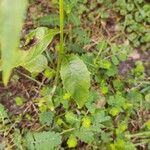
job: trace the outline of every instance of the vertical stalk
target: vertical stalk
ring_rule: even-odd
[[[64,52],[64,0],[59,0],[59,8],[60,22],[60,46],[58,51],[57,66],[56,77],[55,81],[55,85],[57,86],[59,78],[59,73],[60,69],[63,56]]]
[[[59,8],[60,24],[60,45],[59,49],[57,53],[58,57],[57,58],[57,66],[56,73],[55,82],[51,92],[50,95],[49,99],[53,101],[52,98],[56,90],[57,85],[59,80],[59,74],[62,60],[64,52],[64,0],[59,0]]]
[[[58,57],[57,58],[57,63],[56,76],[54,85],[50,94],[50,101],[51,99],[53,103],[54,103],[52,98],[55,93],[56,89],[59,79],[59,73],[60,69],[63,56],[64,52],[64,0],[59,0],[59,11],[60,27],[60,42],[59,49],[57,53]]]

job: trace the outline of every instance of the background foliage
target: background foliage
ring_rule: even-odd
[[[57,53],[60,47],[59,40],[59,0],[28,0],[28,6],[26,0],[19,1],[15,0],[2,0],[0,3],[0,53],[0,68],[3,72],[2,76],[5,84],[7,84],[10,75],[11,77],[7,87],[3,86],[1,81],[0,86],[0,149],[36,150],[75,149],[98,150],[129,150],[141,149],[146,150],[150,149],[150,68],[149,54],[150,42],[150,1],[144,0],[64,0],[64,9],[65,13],[64,26],[64,48],[66,53],[62,64],[60,73],[62,81],[59,82],[55,93],[53,92],[55,83],[54,79],[57,73],[56,67],[57,61]]]

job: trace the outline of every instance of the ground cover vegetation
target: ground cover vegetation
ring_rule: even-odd
[[[1,0],[0,3],[0,150],[66,150],[70,149],[79,150],[146,150],[150,149],[150,47],[150,0]]]

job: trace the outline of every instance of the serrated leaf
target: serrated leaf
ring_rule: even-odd
[[[14,64],[17,58],[16,58],[18,51],[17,47],[19,46],[20,32],[22,27],[23,21],[23,19],[25,12],[27,4],[27,0],[2,0],[0,4],[0,36],[1,52],[2,56],[1,57],[2,61],[3,77],[3,81],[6,86],[9,79],[9,77],[14,66]]]
[[[48,14],[48,15],[40,17],[39,19],[38,17],[38,24],[41,26],[59,26],[59,16],[56,14]]]
[[[70,112],[66,112],[65,117],[65,118],[67,122],[68,123],[73,124],[77,122],[78,121],[79,121],[77,117],[74,113]]]
[[[13,134],[14,139],[14,143],[17,148],[18,149],[16,150],[23,149],[22,146],[22,136],[19,130],[20,129],[15,129],[14,136]]]
[[[2,104],[0,104],[0,122],[4,120],[6,118],[8,118],[8,116],[7,112]]]
[[[58,147],[61,142],[61,137],[59,133],[52,132],[48,131],[50,132],[45,132],[33,133],[29,132],[26,136],[25,138],[26,146],[28,150],[54,150]]]
[[[94,141],[94,133],[89,129],[84,128],[80,128],[79,130],[75,132],[75,135],[82,141],[86,143],[90,143]]]
[[[84,105],[88,98],[89,93],[90,81],[90,73],[87,68],[83,61],[77,56],[75,55],[68,55],[63,61],[60,72],[63,83],[64,88],[68,91],[67,92],[71,94],[71,95],[77,103],[78,107],[80,108]]]
[[[40,122],[42,125],[46,125],[50,126],[52,124],[54,115],[52,112],[44,112],[40,114],[39,117]]]

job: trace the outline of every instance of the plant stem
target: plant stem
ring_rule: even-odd
[[[59,79],[59,73],[60,69],[63,56],[64,52],[64,0],[59,0],[59,6],[60,20],[60,45],[58,53],[57,64],[57,69],[56,73],[55,86],[57,86]]]
[[[44,84],[31,77],[23,73],[16,69],[16,73],[17,72],[23,76],[31,80],[32,81],[33,81],[39,85],[40,87],[42,84]]]
[[[64,0],[59,0],[59,8],[60,24],[60,42],[59,49],[57,53],[58,57],[57,58],[57,65],[56,74],[55,81],[54,85],[50,94],[50,98],[52,101],[52,98],[55,93],[59,79],[59,73],[61,65],[62,60],[64,53]]]
[[[150,136],[150,132],[149,131],[145,131],[145,132],[138,133],[129,135],[125,135],[130,138],[136,137],[140,138],[138,137],[146,136]]]
[[[64,0],[59,0],[59,17],[60,21],[59,25],[60,27],[60,40],[59,49],[57,53],[58,57],[57,58],[57,65],[56,74],[55,81],[54,85],[50,94],[50,98],[53,102],[52,97],[54,96],[57,86],[59,79],[59,73],[60,69],[63,56],[64,52]]]
[[[59,134],[63,135],[62,134],[70,132],[76,130],[76,128],[70,128],[72,129],[65,130]]]

